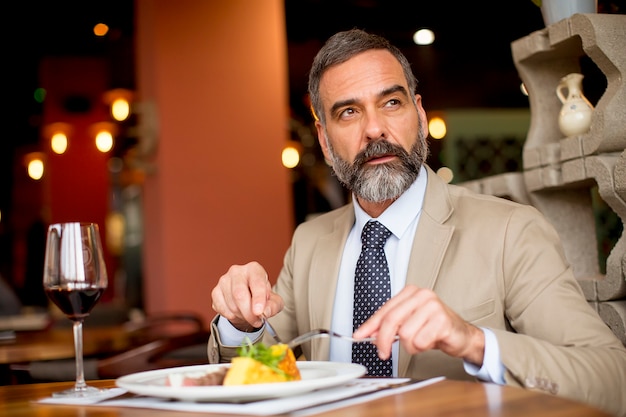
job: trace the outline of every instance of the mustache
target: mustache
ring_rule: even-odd
[[[368,161],[375,158],[385,156],[398,156],[402,161],[410,155],[400,146],[389,142],[385,140],[377,140],[379,141],[370,142],[363,151],[356,155],[355,159],[352,165],[356,168],[360,168]]]

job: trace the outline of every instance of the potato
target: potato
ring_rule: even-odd
[[[297,380],[301,380],[301,376],[292,350],[285,344],[281,344],[273,345],[268,348],[261,344],[241,351],[246,356],[239,356],[232,359],[230,367],[227,372],[222,385],[238,385],[281,382]]]

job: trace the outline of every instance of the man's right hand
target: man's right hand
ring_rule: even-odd
[[[265,269],[257,262],[251,262],[245,265],[232,265],[226,274],[220,277],[218,284],[212,291],[212,308],[220,315],[228,320],[233,326],[242,331],[250,331],[254,328],[262,327],[264,317],[271,317],[283,309],[284,303],[281,297],[273,292]]]

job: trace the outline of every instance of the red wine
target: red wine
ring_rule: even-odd
[[[88,316],[90,312],[101,296],[105,288],[73,288],[53,287],[51,288],[46,288],[45,291],[49,297],[70,320],[81,320]]]

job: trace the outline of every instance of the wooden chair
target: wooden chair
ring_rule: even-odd
[[[176,313],[149,316],[146,321],[138,323],[128,323],[128,329],[136,337],[140,344],[136,347],[121,353],[106,358],[98,359],[97,368],[98,377],[103,379],[116,378],[130,373],[170,367],[195,365],[208,363],[207,350],[207,344],[210,333],[201,317],[192,313]]]

